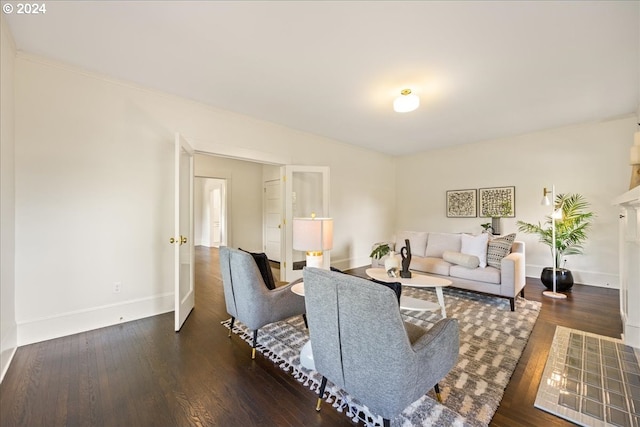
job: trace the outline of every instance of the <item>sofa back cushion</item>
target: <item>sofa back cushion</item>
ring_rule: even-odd
[[[500,269],[501,267],[501,263],[502,259],[510,253],[516,234],[512,233],[502,237],[490,240],[488,244],[487,261],[488,265]]]
[[[428,233],[428,238],[426,251],[424,256],[429,257],[442,258],[445,251],[456,252],[461,252],[461,234],[447,233],[438,233],[434,232],[432,233]],[[413,241],[412,243],[411,242],[413,248]]]
[[[411,248],[412,255],[421,256],[421,257],[425,256],[425,250],[427,245],[427,241],[429,233],[428,232],[406,231],[402,231],[397,233],[395,244],[395,251],[400,253],[401,248],[405,246],[405,239],[409,239]]]
[[[475,236],[467,234],[461,234],[461,248],[460,252],[463,254],[472,255],[478,257],[479,265],[480,268],[485,268],[487,265],[487,249],[489,237],[489,233],[482,233],[482,234]]]

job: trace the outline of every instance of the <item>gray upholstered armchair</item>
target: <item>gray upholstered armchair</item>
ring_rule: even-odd
[[[304,272],[305,298],[311,343],[316,369],[323,377],[320,389],[317,410],[319,410],[327,379],[363,403],[375,414],[383,417],[385,427],[389,425],[389,421],[433,387],[440,401],[438,383],[457,362],[459,347],[458,323],[456,319],[442,319],[429,330],[404,322],[401,316],[397,297],[391,289],[374,282],[353,276],[307,267]]]
[[[258,329],[270,323],[286,319],[295,315],[305,315],[305,305],[304,298],[295,294],[290,290],[291,284],[269,290],[266,286],[256,263],[250,253],[227,247],[221,247],[219,255],[224,292],[227,311],[232,317],[229,332],[230,336],[236,318],[253,331],[252,358],[255,358]]]

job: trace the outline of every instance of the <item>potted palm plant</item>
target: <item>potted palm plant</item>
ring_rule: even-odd
[[[566,269],[561,263],[566,255],[583,254],[583,244],[587,239],[587,234],[591,226],[591,221],[595,214],[587,210],[590,205],[581,194],[557,194],[554,206],[559,207],[562,217],[554,218],[550,215],[546,216],[544,224],[532,224],[521,221],[517,221],[519,231],[531,234],[538,234],[540,242],[549,246],[553,254],[552,221],[555,221],[555,233],[556,257],[554,261],[556,274],[556,286],[558,291],[569,291],[573,285],[573,277],[570,270]],[[542,270],[541,280],[548,289],[552,288],[554,267],[547,267]]]

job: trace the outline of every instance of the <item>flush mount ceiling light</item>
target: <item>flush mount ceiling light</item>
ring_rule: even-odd
[[[401,91],[401,95],[394,100],[393,105],[394,111],[401,113],[413,111],[413,110],[417,109],[420,103],[419,97],[411,92],[411,89],[404,89]]]

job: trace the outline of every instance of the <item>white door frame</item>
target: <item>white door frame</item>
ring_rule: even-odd
[[[294,174],[301,173],[312,173],[321,174],[322,178],[322,194],[320,194],[322,207],[322,212],[314,212],[319,217],[329,217],[330,179],[330,169],[326,166],[313,166],[287,165],[282,167],[284,179],[283,194],[284,212],[285,214],[283,232],[284,233],[281,237],[282,247],[282,254],[284,254],[284,269],[281,262],[281,280],[289,282],[302,277],[302,270],[294,270],[293,231],[293,219],[294,215],[293,208],[295,202],[294,197]],[[323,258],[323,268],[329,269],[330,263],[330,252],[325,252]],[[312,212],[301,212],[302,216],[309,216]]]

